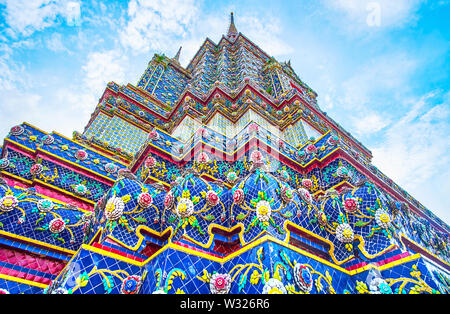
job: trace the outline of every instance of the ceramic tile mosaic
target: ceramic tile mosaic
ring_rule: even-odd
[[[371,164],[372,152],[319,109],[316,93],[300,80],[289,62],[278,62],[237,31],[232,14],[228,33],[217,44],[207,39],[186,68],[179,64],[181,49],[173,59],[156,53],[136,85],[108,84],[83,134],[74,131],[72,140],[56,132],[48,133],[26,123],[12,127],[0,150],[0,293],[55,294],[226,294],[349,294],[450,293],[449,226]]]

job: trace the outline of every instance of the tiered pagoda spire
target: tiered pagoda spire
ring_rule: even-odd
[[[235,13],[231,12],[230,17],[230,23],[227,34],[227,38],[232,41],[234,41],[237,37],[239,34],[235,25],[234,20],[234,14]]]
[[[175,56],[175,57],[172,59],[178,63],[180,62],[180,56],[182,48],[182,47],[181,45]]]

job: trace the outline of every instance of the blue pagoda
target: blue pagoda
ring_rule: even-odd
[[[136,85],[108,84],[83,132],[74,132],[71,138],[24,123],[12,127],[1,148],[0,176],[0,293],[53,294],[345,294],[447,294],[450,290],[449,226],[373,165],[371,151],[320,109],[316,94],[296,73],[289,62],[279,62],[238,31],[232,14],[228,31],[217,44],[207,38],[186,68],[179,63],[181,48],[174,58],[155,54]]]

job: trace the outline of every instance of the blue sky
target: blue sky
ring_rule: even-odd
[[[1,117],[0,136],[4,137],[13,125],[26,121],[46,131],[55,130],[70,137],[73,130],[82,131],[108,81],[114,81],[120,84],[136,83],[154,53],[164,53],[171,56],[183,45],[181,63],[186,66],[207,36],[217,43],[227,29],[230,11],[235,12],[236,27],[269,54],[281,61],[290,60],[298,75],[317,92],[320,107],[373,151],[373,163],[446,222],[450,223],[448,200],[450,193],[450,118],[450,0],[353,0],[213,1],[199,0],[143,1],[15,0],[0,0],[0,113]]]

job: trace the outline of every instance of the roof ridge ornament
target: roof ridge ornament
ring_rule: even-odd
[[[180,54],[181,54],[182,47],[181,45],[175,56],[173,59],[175,61],[179,63]]]
[[[238,32],[234,23],[234,14],[235,13],[231,12],[230,17],[230,25],[228,29],[227,36],[228,39],[232,41],[236,40],[237,37],[239,33]]]

